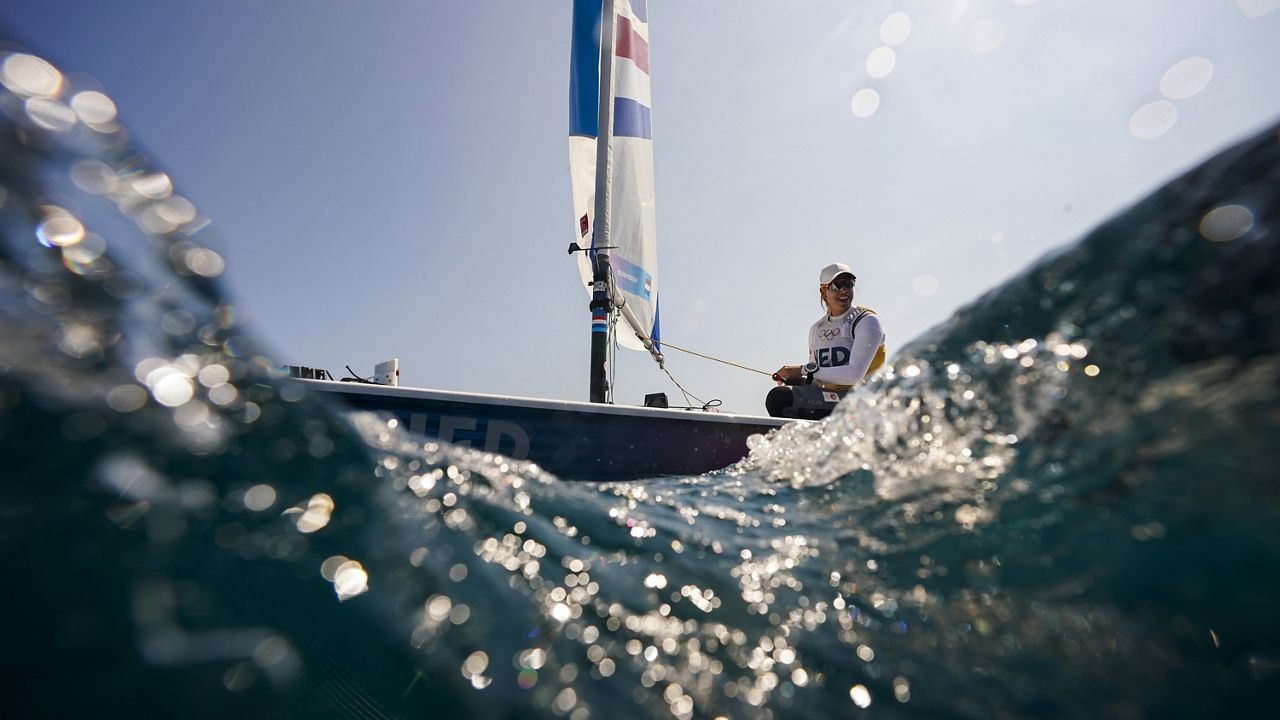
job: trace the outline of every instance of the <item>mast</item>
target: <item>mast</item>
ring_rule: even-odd
[[[593,291],[589,306],[592,313],[592,331],[590,369],[590,403],[607,403],[609,391],[606,368],[609,336],[608,321],[613,309],[608,248],[612,162],[612,126],[614,43],[616,16],[614,0],[603,0],[600,30],[599,88],[597,136],[595,214],[594,235],[592,239]]]

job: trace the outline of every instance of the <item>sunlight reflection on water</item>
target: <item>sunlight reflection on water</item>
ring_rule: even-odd
[[[1148,633],[1122,608],[1059,589],[1069,583],[1107,585],[1085,549],[1055,548],[1044,527],[1095,537],[1095,523],[1123,513],[1130,496],[1161,498],[1128,487],[1119,499],[1072,498],[1058,457],[1022,459],[1055,448],[1061,434],[1073,458],[1103,451],[1086,441],[1101,420],[1108,450],[1122,441],[1126,413],[1059,413],[1064,400],[1106,395],[1092,387],[1127,372],[1114,355],[1090,350],[1096,333],[1137,313],[1107,285],[1091,297],[1098,327],[1079,328],[1071,311],[1053,317],[1057,328],[1013,341],[988,339],[1016,314],[1046,311],[1082,283],[1108,274],[1076,271],[1071,255],[1042,275],[1013,312],[977,314],[961,352],[941,363],[918,357],[896,364],[874,381],[880,394],[845,404],[829,423],[758,438],[751,460],[722,474],[597,486],[560,484],[531,466],[410,437],[393,421],[361,414],[351,420],[363,441],[333,465],[358,476],[359,496],[321,474],[294,476],[280,467],[293,457],[325,458],[335,450],[316,407],[301,420],[284,414],[306,394],[300,385],[274,386],[267,358],[236,359],[238,341],[217,335],[234,324],[228,307],[175,307],[140,279],[94,306],[71,291],[103,253],[71,259],[96,238],[71,211],[45,204],[36,230],[20,236],[27,249],[56,259],[24,274],[22,285],[58,340],[23,368],[87,358],[117,363],[85,393],[68,387],[80,374],[65,369],[46,392],[88,409],[61,422],[56,453],[101,436],[115,445],[136,442],[111,424],[152,418],[138,449],[107,456],[96,465],[96,482],[120,501],[101,513],[121,532],[145,525],[145,540],[164,550],[184,538],[200,552],[209,544],[242,557],[293,560],[313,581],[316,565],[338,599],[383,621],[366,639],[421,650],[413,661],[442,667],[500,701],[578,718],[628,699],[625,711],[688,717],[725,707],[743,715],[784,717],[797,697],[829,712],[914,701],[926,714],[946,707],[980,664],[986,683],[973,689],[979,710],[1017,702],[1054,703],[1061,688],[1025,674],[1023,658],[1060,664],[1069,687],[1089,689],[1088,707],[1103,706],[1107,691],[1136,692],[1107,674],[1136,666],[1130,642],[1175,666],[1195,655]],[[134,583],[132,635],[148,660],[163,665],[208,663],[207,653],[242,659],[222,674],[226,689],[244,693],[295,654],[281,634],[248,628],[210,638],[185,630],[186,612],[235,589],[244,566],[219,565],[196,590],[163,576]],[[76,186],[112,198],[145,233],[174,234],[198,217],[164,174],[85,161]],[[160,252],[172,274],[157,274],[166,289],[222,273],[221,256],[184,238],[176,238]],[[1200,234],[1219,244],[1247,236],[1256,218],[1246,206],[1196,198]],[[1115,523],[1145,551],[1167,537],[1189,536],[1177,515],[1140,508]],[[37,61],[4,62],[5,86],[53,103],[63,91],[61,75]],[[143,327],[101,330],[121,297],[141,298]],[[1173,441],[1138,447],[1109,481],[1123,485],[1154,454],[1178,447]],[[114,334],[147,350],[130,363],[105,354]],[[850,103],[855,116],[870,117],[879,108],[879,92],[866,87]],[[219,461],[244,462],[218,474],[192,462],[239,440]],[[76,113],[86,128],[115,114],[98,98]],[[1146,687],[1154,698],[1184,671],[1160,667]],[[246,518],[258,513],[279,520],[277,502],[290,507],[271,530],[249,529]],[[181,574],[183,564],[158,558],[145,575]],[[936,293],[938,280],[925,273],[911,283],[918,296]],[[351,555],[306,550],[311,542],[352,545]],[[297,601],[303,573],[273,590]],[[1202,385],[1179,380],[1167,394],[1176,401]],[[190,529],[204,519],[205,510],[220,526],[207,536]],[[185,437],[168,455],[158,427]],[[293,639],[324,636],[303,617]],[[1085,576],[1054,568],[1084,556]],[[28,107],[27,118],[45,130],[62,131]],[[1161,130],[1161,102],[1141,131]],[[351,507],[371,497],[370,512],[352,521]],[[127,272],[104,264],[96,281]],[[1158,428],[1181,443],[1182,425]],[[151,350],[153,330],[173,344]],[[1178,226],[1201,247],[1193,222]],[[884,40],[905,41],[910,22]],[[1209,78],[1194,71],[1181,91]],[[1107,547],[1106,562],[1126,550]]]

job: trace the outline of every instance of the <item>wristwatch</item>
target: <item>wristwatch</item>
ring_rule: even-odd
[[[816,362],[810,362],[803,366],[805,384],[812,384],[814,374],[818,371],[819,367]]]

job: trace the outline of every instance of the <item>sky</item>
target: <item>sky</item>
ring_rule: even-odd
[[[887,332],[890,355],[967,304],[1231,143],[1280,119],[1280,0],[648,0],[662,333],[665,341],[767,372],[805,360],[807,329],[819,316],[817,270],[833,260],[849,263],[859,277],[855,302],[876,309]],[[241,0],[7,0],[0,8],[0,39],[20,45],[111,96],[136,143],[213,224],[212,241],[226,260],[226,293],[278,362],[370,374],[376,362],[398,356],[402,385],[586,401],[590,336],[588,297],[566,248],[576,238],[568,166],[568,76],[571,0],[441,0],[437,1]],[[725,411],[762,415],[768,377],[667,350],[667,370],[699,400],[721,399]],[[644,353],[618,351],[615,400],[630,405],[657,391],[683,405],[681,392]]]

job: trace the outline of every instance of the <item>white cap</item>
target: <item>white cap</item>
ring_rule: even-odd
[[[836,262],[823,267],[820,272],[820,285],[827,285],[840,275],[847,274],[853,277],[856,282],[856,277],[850,267],[843,263]]]

